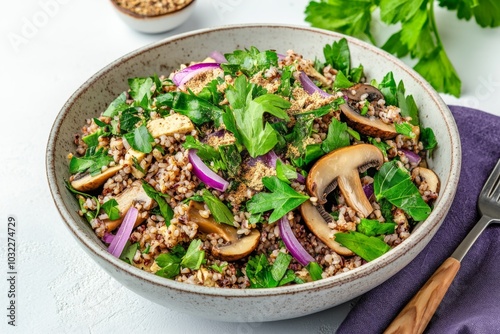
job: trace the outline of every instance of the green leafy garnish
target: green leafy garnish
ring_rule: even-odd
[[[103,114],[103,116],[110,117],[115,117],[113,116],[120,114],[118,113],[130,107],[126,102],[127,96],[126,92],[123,92],[110,104]]]
[[[142,186],[147,195],[157,203],[160,209],[160,212],[165,221],[166,227],[170,226],[170,222],[174,215],[174,211],[166,201],[166,198],[169,198],[169,196],[160,192],[156,191],[151,185],[144,181]]]
[[[137,124],[141,119],[139,116],[139,112],[137,108],[136,107],[132,107],[126,109],[122,111],[119,118],[120,120],[120,132],[123,133],[131,132],[135,129]]]
[[[219,151],[222,161],[226,168],[228,175],[233,178],[237,176],[239,172],[242,160],[241,156],[236,146],[237,145],[223,145],[219,147]]]
[[[406,122],[402,122],[404,123],[394,123],[395,127],[397,133],[404,135],[406,137],[413,138],[417,135],[413,132],[413,128],[411,124]]]
[[[228,264],[227,262],[222,262],[220,265],[216,264],[215,263],[210,266],[210,268],[222,274],[226,268],[227,268]]]
[[[367,261],[371,261],[375,259],[384,254],[392,248],[379,238],[372,236],[368,236],[362,233],[351,231],[348,233],[335,233],[335,240],[345,247],[349,249],[356,254],[362,258]]]
[[[305,10],[306,20],[316,27],[336,31],[359,38],[368,39],[374,44],[376,44],[372,34],[371,20],[374,12],[378,12],[383,23],[390,25],[398,25],[397,29],[381,47],[387,51],[401,58],[408,55],[419,61],[413,68],[428,80],[436,90],[459,97],[461,92],[461,81],[446,53],[438,31],[434,11],[435,0],[320,0],[310,2]],[[477,23],[482,27],[500,27],[500,4],[495,0],[437,0],[438,5],[453,10],[457,10],[457,18],[469,20],[474,16]]]
[[[128,240],[127,243],[125,247],[120,256],[121,260],[130,264],[132,264],[134,258],[139,246],[138,242],[131,244]]]
[[[282,217],[290,211],[292,211],[309,198],[309,196],[301,194],[297,192],[287,184],[279,179],[275,176],[265,177],[262,180],[264,186],[272,193],[266,193],[262,192],[255,195],[252,199],[247,202],[247,209],[251,214],[262,213],[268,211],[273,210],[269,218],[269,223],[273,223]]]
[[[189,134],[182,146],[186,149],[194,149],[198,151],[196,153],[202,160],[207,161],[220,159],[220,153],[213,147],[207,144],[202,143]]]
[[[427,150],[429,155],[432,156],[432,154],[437,145],[438,144],[432,128],[421,128],[420,140],[422,141],[424,149],[426,149]]]
[[[397,207],[400,208],[412,217],[416,221],[421,221],[426,219],[429,215],[431,210],[427,203],[422,198],[418,189],[412,181],[410,176],[406,169],[398,166],[397,161],[392,161],[390,162],[386,162],[374,176],[374,191],[377,201],[378,201],[384,198]]]
[[[266,256],[262,254],[249,258],[246,267],[246,274],[249,280],[251,288],[270,288],[279,286],[291,282],[295,280],[295,275],[292,270],[287,269],[292,259],[291,255],[280,252],[277,257],[273,265],[269,264]]]
[[[288,184],[292,183],[289,181],[296,179],[297,177],[297,172],[295,168],[293,166],[286,164],[279,159],[276,162],[276,175],[280,180],[285,182]]]
[[[208,207],[211,213],[214,218],[218,223],[222,223],[233,226],[234,224],[234,217],[231,211],[220,199],[215,196],[209,191],[206,189],[204,189],[202,195],[203,200]]]
[[[132,148],[137,151],[145,153],[150,153],[153,148],[152,143],[154,142],[154,138],[150,134],[145,125],[141,125],[133,130],[133,131],[128,133],[124,135],[124,137]]]
[[[120,212],[118,208],[118,203],[115,199],[111,199],[103,203],[101,207],[105,212],[110,220],[115,220],[120,218]]]
[[[91,220],[95,219],[99,213],[100,209],[100,203],[98,199],[96,197],[89,194],[78,191],[72,187],[70,182],[66,182],[65,184],[67,189],[69,190],[76,195],[79,195],[78,198],[80,209],[80,210],[90,224]],[[85,202],[86,202],[85,198],[89,198],[93,200],[96,204],[96,210],[94,211],[89,210],[85,208]]]
[[[264,154],[270,151],[278,142],[278,138],[276,130],[268,123],[264,121],[264,113],[269,113],[281,119],[288,120],[288,116],[285,110],[289,108],[291,103],[275,94],[266,94],[253,98],[253,84],[247,82],[245,76],[240,76],[235,81],[234,86],[228,88],[226,95],[232,108],[225,114],[232,114],[230,118],[234,120],[234,124],[226,124],[227,116],[224,117],[224,122],[229,130],[239,137],[251,156],[256,157]]]
[[[272,66],[277,67],[278,63],[278,58],[276,52],[270,50],[261,52],[257,48],[252,46],[250,49],[242,50],[236,50],[232,53],[229,53],[224,55],[228,63],[221,64],[221,68],[224,70],[225,74],[229,74],[236,77],[240,71],[242,73],[248,77],[251,77],[260,71],[268,69]]]
[[[337,42],[333,42],[332,45],[325,45],[323,52],[325,57],[326,63],[331,65],[334,68],[338,70],[334,83],[334,87],[340,89],[348,88],[359,82],[363,76],[363,66],[361,65],[356,68],[351,69],[351,57],[347,39],[343,38]]]
[[[314,281],[322,279],[322,275],[323,271],[320,265],[316,262],[309,262],[306,267],[311,277]]]
[[[367,236],[373,236],[389,234],[395,233],[394,232],[396,225],[395,223],[382,223],[377,220],[362,218],[360,222],[357,226],[357,231],[366,235]]]
[[[347,124],[336,119],[337,118],[332,118],[331,122],[328,128],[327,138],[321,143],[321,147],[324,152],[327,153],[336,149],[350,145],[350,141]]]
[[[102,167],[106,166],[113,161],[112,157],[108,155],[108,151],[103,148],[95,150],[95,146],[91,148],[88,148],[84,156],[79,158],[73,156],[70,161],[69,166],[69,170],[71,174],[79,173],[88,172],[93,176],[100,174]]]
[[[149,77],[145,78],[138,77],[132,78],[128,80],[128,82],[130,89],[129,95],[135,100],[135,105],[144,108],[148,108],[150,103],[149,103],[153,93],[151,89],[155,83],[153,79]]]
[[[205,259],[205,251],[201,249],[202,241],[197,239],[192,241],[188,247],[187,251],[180,245],[175,246],[169,253],[161,254],[154,260],[161,269],[156,272],[156,275],[168,278],[173,278],[180,274],[181,268],[188,268],[194,270],[198,270]]]

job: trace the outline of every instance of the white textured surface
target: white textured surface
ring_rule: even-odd
[[[195,12],[188,23],[169,33],[158,35],[144,35],[131,30],[118,19],[108,1],[42,0],[9,1],[0,12],[0,91],[2,95],[0,142],[0,179],[2,183],[0,194],[0,297],[0,333],[86,333],[160,331],[171,333],[198,332],[202,329],[206,333],[329,333],[335,330],[348,309],[346,305],[303,318],[274,323],[230,324],[196,319],[153,304],[116,283],[80,250],[62,223],[50,197],[45,175],[45,146],[53,120],[68,97],[88,78],[105,65],[124,54],[146,44],[184,31],[232,23],[257,22],[279,22],[305,25],[303,12],[308,0],[245,1],[241,0],[199,0]],[[500,67],[496,60],[500,51],[500,30],[482,30],[472,22],[458,22],[452,13],[438,11],[441,33],[447,50],[463,81],[463,95],[460,99],[444,96],[446,102],[474,107],[499,115],[500,109],[494,98],[500,93]],[[17,328],[7,326],[7,247],[6,228],[8,215],[13,215],[18,219],[17,234]],[[12,41],[15,37],[24,38],[18,46]]]

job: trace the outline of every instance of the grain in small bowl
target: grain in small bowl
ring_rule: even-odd
[[[427,244],[440,227],[452,203],[457,187],[461,163],[461,150],[457,127],[448,108],[434,89],[418,74],[399,60],[379,49],[356,39],[327,31],[304,27],[266,24],[262,25],[239,25],[195,31],[172,37],[134,51],[105,67],[86,82],[68,99],[54,123],[47,147],[47,174],[50,188],[55,204],[71,234],[82,248],[106,271],[125,287],[156,303],[187,314],[221,321],[244,322],[282,320],[302,316],[324,310],[355,298],[382,283],[405,267]],[[304,55],[304,59],[323,58],[323,47],[345,38],[349,45],[353,68],[363,64],[367,80],[375,79],[380,81],[388,72],[392,72],[396,81],[403,80],[407,92],[411,93],[418,108],[421,126],[433,128],[438,145],[427,161],[428,165],[438,176],[441,184],[438,197],[429,216],[415,226],[411,234],[397,246],[375,259],[353,269],[328,277],[296,284],[267,288],[253,288],[239,289],[212,287],[164,278],[131,265],[111,254],[108,248],[96,234],[87,220],[79,214],[80,204],[66,186],[70,176],[68,166],[68,153],[75,150],[74,134],[79,132],[83,119],[93,119],[127,88],[127,78],[146,76],[156,73],[166,75],[178,69],[180,65],[204,59],[216,50],[225,55],[235,50],[256,47],[262,50],[276,50],[269,53],[277,57],[292,49]]]
[[[176,28],[188,20],[194,10],[196,1],[197,0],[110,0],[116,11],[117,15],[128,25],[133,29],[145,33],[162,33]]]

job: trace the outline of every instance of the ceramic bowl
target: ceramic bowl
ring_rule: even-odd
[[[172,30],[184,23],[189,18],[193,12],[197,1],[194,0],[186,6],[176,11],[160,15],[150,16],[137,14],[116,4],[115,0],[110,0],[117,14],[120,18],[122,20],[133,29],[145,33],[160,33]]]
[[[305,27],[270,25],[238,25],[196,31],[169,38],[130,53],[105,67],[86,82],[70,97],[55,120],[48,143],[46,164],[49,184],[55,204],[64,222],[77,242],[102,268],[127,288],[148,299],[169,308],[197,316],[218,320],[237,322],[265,321],[280,320],[302,316],[333,307],[361,295],[380,284],[404,268],[428,243],[440,226],[452,203],[457,186],[461,163],[461,150],[457,128],[449,109],[436,92],[423,78],[399,60],[379,49],[356,39],[347,37],[354,65],[363,64],[368,78],[374,78],[380,81],[387,72],[392,71],[397,81],[403,80],[407,91],[413,95],[420,110],[421,121],[425,127],[432,127],[439,143],[438,147],[429,163],[441,179],[441,193],[430,216],[414,230],[410,237],[394,249],[373,261],[353,270],[325,279],[303,284],[269,289],[248,289],[244,290],[213,288],[187,284],[159,277],[136,268],[112,256],[101,241],[95,235],[85,220],[77,214],[78,204],[74,197],[65,187],[65,180],[69,178],[67,154],[74,151],[73,134],[77,132],[84,119],[98,116],[118,94],[127,89],[127,79],[136,76],[147,76],[153,73],[169,73],[183,63],[204,58],[213,51],[229,52],[239,48],[254,46],[262,50],[273,49],[284,54],[290,48],[310,59],[323,58],[322,49],[324,45],[340,39],[345,36],[332,32]]]

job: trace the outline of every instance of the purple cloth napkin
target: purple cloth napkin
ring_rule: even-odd
[[[462,169],[455,199],[448,214],[439,230],[424,250],[406,267],[390,279],[362,296],[339,328],[337,333],[381,333],[440,265],[455,249],[478,220],[477,199],[485,181],[500,157],[500,117],[485,113],[481,111],[464,107],[450,106],[459,130],[462,147]],[[500,333],[500,225],[492,224],[485,230],[468,253],[462,262],[460,270],[427,328],[425,333]]]

